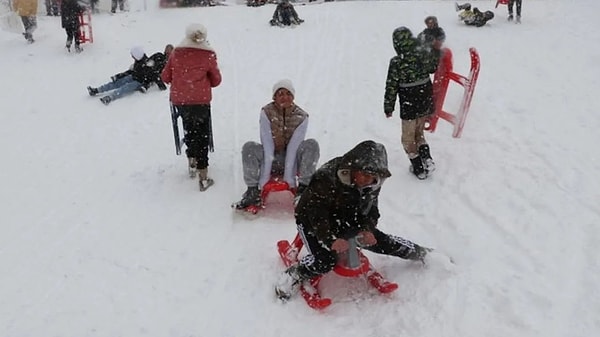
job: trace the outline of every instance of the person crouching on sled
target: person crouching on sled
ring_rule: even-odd
[[[360,143],[344,155],[333,159],[326,163],[317,170],[300,198],[295,211],[296,224],[304,245],[310,253],[298,263],[289,267],[281,276],[275,287],[276,294],[280,299],[287,300],[297,293],[302,283],[332,270],[337,262],[338,256],[349,250],[349,239],[357,237],[359,244],[369,251],[416,261],[423,261],[429,250],[401,237],[384,233],[377,228],[379,216],[378,199],[382,184],[392,175],[389,171],[386,150],[382,144],[368,140]]]
[[[276,83],[273,87],[273,101],[263,107],[260,114],[260,134],[261,144],[251,141],[244,143],[242,150],[242,160],[244,180],[248,187],[241,200],[233,205],[238,211],[253,206],[260,206],[262,202],[260,189],[269,181],[272,176],[281,176],[296,193],[297,197],[301,195],[316,169],[320,154],[319,145],[315,139],[305,139],[308,126],[309,117],[308,113],[294,103],[295,90],[291,80],[284,79]]]

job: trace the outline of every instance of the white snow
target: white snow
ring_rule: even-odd
[[[468,27],[458,22],[453,1],[347,1],[295,7],[306,23],[292,30],[269,27],[274,5],[255,8],[237,5],[187,9],[158,9],[158,5],[132,0],[130,12],[93,16],[94,44],[83,44],[83,54],[66,54],[60,18],[40,16],[35,44],[27,45],[21,35],[0,31],[0,125],[2,162],[0,172],[0,337],[251,337],[339,336],[350,337],[590,337],[600,335],[600,268],[597,248],[600,243],[600,153],[598,12],[598,0],[525,0],[522,25],[506,22],[506,7],[493,8],[495,1],[471,1],[474,6],[495,12],[496,18],[483,28]],[[321,163],[342,154],[365,138],[386,144],[393,176],[385,183],[380,199],[380,229],[437,249],[426,267],[396,258],[366,253],[381,273],[401,286],[391,297],[372,293],[360,280],[330,279],[322,291],[333,296],[334,304],[323,312],[312,311],[299,296],[285,305],[275,300],[272,285],[284,268],[277,255],[276,242],[296,235],[292,213],[273,211],[254,221],[233,215],[229,205],[244,192],[240,153],[244,141],[258,140],[258,111],[270,100],[272,83],[288,77],[296,84],[296,103],[310,113],[309,135],[321,143]],[[388,61],[394,54],[390,37],[393,29],[404,24],[418,34],[427,15],[436,15],[447,34],[446,46],[453,50],[455,70],[465,75],[469,68],[468,47],[476,47],[481,56],[481,73],[462,138],[452,139],[450,124],[440,121],[437,132],[427,135],[438,168],[430,179],[420,182],[408,173],[408,161],[401,148],[398,109],[391,120],[383,116],[383,95]],[[86,94],[86,85],[98,86],[130,65],[129,47],[142,44],[149,54],[181,41],[187,23],[205,23],[223,74],[223,82],[215,91],[212,105],[216,152],[210,155],[210,173],[217,183],[204,194],[187,175],[186,158],[174,155],[167,92],[137,93],[106,106]],[[457,110],[462,90],[455,84],[446,101],[447,110]]]

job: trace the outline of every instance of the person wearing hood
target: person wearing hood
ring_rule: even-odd
[[[292,82],[286,78],[275,83],[272,89],[272,101],[266,105],[262,107],[260,115],[260,143],[249,141],[244,144],[242,150],[242,161],[244,181],[247,185],[247,189],[241,200],[233,205],[238,210],[246,209],[250,206],[260,206],[262,202],[261,197],[261,191],[266,183],[274,176],[280,176],[295,193],[296,197],[300,197],[316,169],[320,154],[319,143],[314,139],[305,139],[308,127],[309,117],[308,113],[294,103],[295,89]]]
[[[184,140],[186,147],[186,155],[188,159],[188,168],[191,178],[199,177],[199,191],[204,191],[214,184],[214,180],[208,176],[208,170],[209,162],[208,153],[214,151],[211,116],[212,88],[216,87],[223,81],[218,65],[216,52],[210,45],[207,39],[207,28],[200,24],[191,24],[186,28],[184,40],[170,53],[167,62],[161,74],[161,78],[165,83],[170,84],[170,100],[175,113],[182,117],[183,127],[185,133]]]
[[[417,37],[420,41],[425,47],[430,48],[441,49],[442,45],[445,41],[446,38],[445,31],[439,26],[437,17],[433,16],[429,16],[424,19],[426,27]]]
[[[349,250],[349,239],[357,238],[359,245],[372,252],[399,257],[405,259],[423,262],[429,249],[394,235],[387,234],[378,229],[379,215],[378,200],[382,185],[391,175],[388,166],[387,153],[384,146],[369,139],[360,143],[341,157],[337,157],[322,165],[314,174],[308,186],[301,196],[295,211],[296,225],[303,242],[309,253],[298,263],[289,267],[281,276],[275,287],[276,295],[281,299],[287,300],[296,293],[303,282],[331,271],[337,263],[338,257]]]
[[[424,136],[424,128],[428,119],[434,112],[433,87],[430,75],[437,70],[441,52],[435,44],[430,48],[422,44],[407,27],[399,27],[393,31],[393,45],[397,55],[391,58],[388,69],[384,98],[384,113],[387,118],[391,118],[398,98],[400,107],[400,117],[402,121],[402,130],[401,141],[404,149],[411,163],[411,170],[418,179],[425,179],[436,168],[430,153],[430,148]]]
[[[109,94],[100,98],[101,102],[106,105],[115,100],[135,92],[139,91],[144,93],[151,84],[156,81],[156,73],[154,69],[154,62],[147,57],[142,47],[137,46],[130,49],[130,54],[134,62],[127,71],[115,75],[111,77],[111,81],[96,88],[88,85],[87,89],[90,96],[95,96],[101,93],[110,92]]]

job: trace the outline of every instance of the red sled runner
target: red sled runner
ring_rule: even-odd
[[[388,281],[379,273],[374,269],[365,255],[363,255],[354,238],[349,240],[350,246],[347,254],[339,260],[333,271],[340,276],[349,277],[357,277],[365,274],[369,284],[383,294],[391,293],[398,288],[397,284]],[[322,276],[318,276],[309,280],[311,287],[301,285],[300,292],[309,307],[319,310],[328,307],[333,301],[329,298],[322,297],[318,289]],[[277,243],[278,252],[286,268],[299,262],[298,256],[303,246],[304,245],[298,233],[293,241],[282,240]]]
[[[435,112],[426,125],[425,130],[432,132],[436,130],[437,123],[440,118],[451,123],[454,127],[452,135],[455,138],[460,138],[469,110],[479,73],[480,69],[480,60],[478,52],[475,48],[470,48],[471,68],[468,77],[453,72],[453,56],[450,49],[444,48],[442,52],[443,54],[439,64],[438,69],[434,75],[434,80],[433,87]],[[443,107],[450,81],[454,81],[464,87],[464,94],[458,112],[454,114],[444,111]]]

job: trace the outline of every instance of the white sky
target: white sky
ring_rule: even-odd
[[[85,44],[83,54],[66,54],[60,18],[40,16],[35,44],[27,45],[21,35],[0,31],[0,124],[2,164],[0,171],[0,335],[8,337],[202,337],[286,336],[405,337],[590,337],[600,335],[599,261],[600,221],[599,80],[598,16],[600,4],[597,0],[524,0],[522,25],[505,22],[506,8],[493,9],[495,1],[472,1],[473,6],[496,12],[496,18],[483,28],[468,27],[457,21],[453,1],[340,2],[295,7],[306,23],[294,30],[269,27],[274,5],[257,8],[236,5],[211,8],[159,10],[156,4],[132,0],[131,12],[93,16],[94,44]],[[426,268],[399,259],[366,253],[378,270],[401,287],[390,297],[372,293],[361,280],[329,279],[322,292],[332,296],[335,303],[322,314],[311,309],[299,297],[284,305],[275,301],[272,286],[282,269],[275,242],[295,236],[293,214],[273,208],[262,217],[252,221],[233,215],[229,206],[244,191],[239,150],[246,140],[258,140],[259,109],[270,100],[272,83],[286,77],[296,84],[296,103],[312,115],[308,134],[321,142],[321,164],[367,138],[386,144],[393,176],[385,183],[380,199],[381,229],[438,250]],[[450,125],[441,121],[436,132],[427,136],[438,168],[428,181],[418,181],[408,173],[408,161],[401,149],[398,110],[391,121],[384,117],[382,104],[388,60],[394,55],[391,40],[392,29],[404,25],[419,33],[426,15],[436,15],[447,34],[447,47],[453,49],[456,72],[466,74],[469,66],[468,47],[476,47],[481,56],[482,69],[463,137],[452,139]],[[142,44],[149,54],[182,40],[187,23],[204,23],[218,55],[224,83],[214,90],[213,113],[216,152],[210,155],[210,172],[217,184],[203,194],[187,176],[186,159],[174,155],[167,92],[137,93],[105,106],[87,95],[86,85],[98,86],[130,65],[129,48]],[[459,86],[453,87],[446,101],[446,110],[455,111],[462,95]],[[451,265],[443,254],[451,255],[457,264]]]

